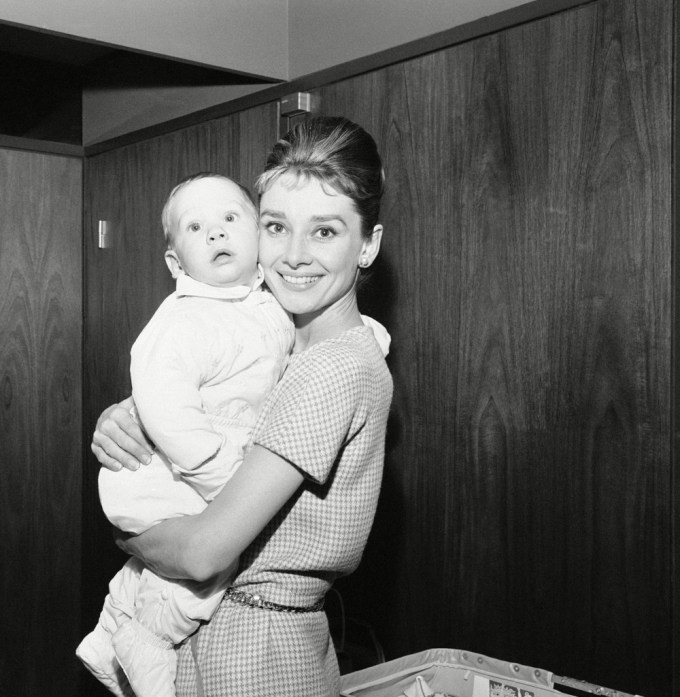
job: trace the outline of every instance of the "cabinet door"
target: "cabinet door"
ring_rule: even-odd
[[[173,283],[164,260],[165,245],[161,222],[161,211],[170,189],[182,178],[196,172],[210,169],[210,127],[206,124],[94,156],[86,159],[84,228],[85,236],[84,420],[85,437],[88,444],[100,411],[130,394],[129,352],[134,339],[165,296],[173,290]],[[90,632],[97,620],[110,578],[127,559],[113,544],[109,525],[101,512],[97,491],[98,465],[88,446],[84,463],[83,492],[84,529],[83,560],[83,632]],[[106,221],[108,248],[99,249],[99,221]],[[90,689],[109,694],[87,675],[85,679]]]
[[[359,572],[341,585],[349,613],[371,623],[390,658],[435,646],[466,648],[651,697],[671,695],[671,464],[670,460],[671,116],[672,3],[661,0],[602,0],[317,90],[324,113],[345,115],[373,132],[385,157],[386,183],[382,261],[364,293],[362,309],[386,323],[393,336],[390,364],[397,385],[383,492],[376,525]]]
[[[254,193],[254,180],[263,171],[267,155],[277,139],[277,103],[270,103],[212,121],[211,126],[212,147],[211,152],[214,171],[226,173]]]
[[[77,666],[72,652],[79,638],[80,597],[81,489],[81,340],[82,318],[81,287],[81,211],[82,165],[80,159],[60,156],[0,149],[0,188],[2,199],[0,222],[0,462],[3,476],[0,488],[0,576],[2,599],[0,614],[3,642],[0,670],[1,693],[31,697],[58,694],[68,697],[77,695]]]
[[[85,251],[84,412],[85,434],[88,442],[101,410],[130,394],[129,350],[138,333],[174,285],[163,258],[165,247],[161,223],[161,211],[170,190],[181,178],[200,171],[214,171],[228,175],[250,186],[263,165],[266,148],[273,144],[276,132],[276,105],[267,105],[239,114],[230,116],[88,158],[86,162],[85,207]],[[97,493],[97,462],[91,454],[85,461],[84,485],[83,632],[89,631],[96,621],[111,577],[126,559],[114,546],[108,524],[100,510]],[[99,220],[108,222],[108,248],[98,249]],[[100,690],[95,680],[85,677],[89,689]]]

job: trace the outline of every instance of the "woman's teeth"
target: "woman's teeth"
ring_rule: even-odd
[[[283,275],[282,276],[286,282],[296,285],[306,285],[314,283],[321,277],[317,276],[297,276]]]

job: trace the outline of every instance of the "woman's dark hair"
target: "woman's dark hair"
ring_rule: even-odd
[[[369,237],[378,221],[384,178],[382,163],[375,141],[362,127],[342,117],[313,117],[305,121],[297,123],[285,136],[276,143],[267,159],[265,169],[255,183],[256,191],[262,195],[283,173],[290,173],[304,180],[312,178],[351,198],[362,221],[362,235]]]

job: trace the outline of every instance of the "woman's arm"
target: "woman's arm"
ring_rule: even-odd
[[[143,464],[149,463],[153,449],[141,428],[132,416],[131,411],[134,407],[134,401],[130,397],[119,403],[109,407],[99,416],[92,441],[91,448],[101,465],[113,471],[117,471],[124,467],[131,470],[136,470]]]
[[[205,581],[229,567],[241,554],[303,483],[303,474],[291,464],[271,451],[256,444],[248,454],[244,462],[220,493],[200,515],[168,519],[136,537],[119,538],[118,545],[125,551],[138,557],[159,574],[171,578],[187,578],[199,581]]]

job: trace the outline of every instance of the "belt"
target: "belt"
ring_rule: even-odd
[[[230,601],[238,604],[250,606],[278,612],[297,613],[303,613],[318,612],[323,610],[324,602],[323,598],[313,605],[308,607],[300,607],[283,605],[266,600],[258,595],[236,590],[235,588],[231,587],[225,592],[225,597]]]

